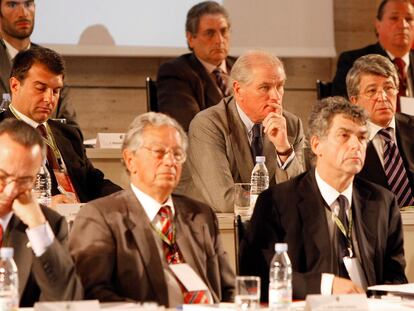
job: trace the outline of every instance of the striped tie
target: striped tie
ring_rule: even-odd
[[[213,74],[215,75],[217,85],[221,91],[224,97],[229,96],[231,92],[229,90],[226,81],[223,76],[223,71],[219,68],[217,68],[213,70]]]
[[[163,247],[166,258],[167,264],[176,264],[185,262],[183,257],[175,241],[175,231],[173,221],[173,216],[171,208],[166,205],[161,207],[155,219],[155,226],[158,231],[163,235]],[[178,279],[177,280],[183,293],[183,299],[185,304],[205,304],[209,303],[208,298],[205,291],[194,291],[188,292]]]
[[[382,129],[378,132],[384,140],[384,168],[390,189],[396,196],[400,208],[407,206],[414,205],[414,199],[412,194],[412,190],[409,184],[409,181],[405,167],[397,146],[393,140],[391,134],[391,127],[386,129]]]

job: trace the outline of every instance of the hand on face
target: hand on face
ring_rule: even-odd
[[[282,115],[280,105],[276,105],[279,107],[275,112],[271,112],[267,115],[263,121],[264,133],[268,136],[269,140],[273,143],[277,151],[283,152],[290,148],[290,144],[288,140],[287,133],[287,126],[285,117]]]
[[[45,217],[34,195],[30,189],[18,195],[13,202],[12,209],[16,216],[20,218],[22,222],[26,224],[29,228],[33,228],[45,223],[46,221]]]
[[[54,208],[59,204],[70,204],[77,203],[77,201],[71,197],[68,196],[64,194],[60,194],[52,196],[52,200],[51,204],[52,208]]]

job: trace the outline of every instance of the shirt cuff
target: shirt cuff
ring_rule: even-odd
[[[334,274],[322,273],[321,284],[321,294],[324,295],[330,295],[332,294],[333,282],[335,276]]]
[[[48,247],[52,244],[55,237],[53,232],[48,222],[46,223],[31,229],[27,228],[26,231],[31,247],[36,257],[42,256]]]
[[[281,168],[283,170],[287,169],[287,168],[289,165],[293,160],[295,156],[295,152],[294,150],[282,165],[282,163],[280,159],[279,155],[277,155],[277,163],[280,169]]]

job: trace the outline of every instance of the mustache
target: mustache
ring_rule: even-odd
[[[30,23],[31,23],[33,22],[29,19],[22,18],[24,19],[18,19],[15,23],[25,22]]]

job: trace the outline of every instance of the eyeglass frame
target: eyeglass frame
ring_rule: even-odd
[[[152,156],[157,159],[160,160],[164,159],[167,154],[171,153],[175,161],[179,164],[183,164],[185,162],[187,155],[186,157],[186,152],[181,148],[175,149],[171,148],[167,148],[163,146],[155,146],[151,147],[143,145],[139,148],[143,148],[151,152]],[[182,158],[177,158],[177,156],[181,156],[175,154],[176,150],[180,152]],[[154,147],[159,148],[156,150],[154,150]]]
[[[389,97],[394,96],[398,94],[398,90],[396,86],[392,85],[387,85],[380,88],[376,88],[375,87],[376,91],[372,90],[373,94],[371,95],[368,94],[368,91],[366,91],[362,94],[359,94],[364,96],[368,99],[372,99],[379,95],[378,94],[379,92],[384,93],[385,93],[387,97]],[[392,90],[392,94],[391,92]]]
[[[15,184],[19,189],[26,190],[30,189],[34,185],[36,177],[37,176],[31,176],[17,177],[9,174],[4,171],[4,170],[0,169],[0,187],[4,189],[7,185],[13,182],[15,182]]]

